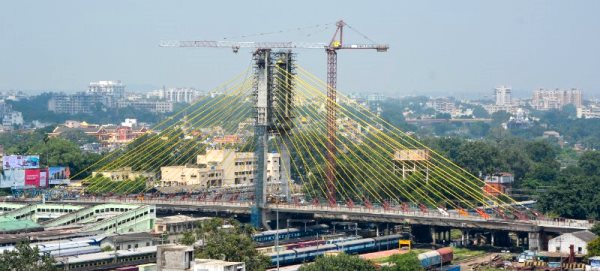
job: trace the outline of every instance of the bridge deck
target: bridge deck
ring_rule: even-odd
[[[589,229],[593,226],[592,222],[584,220],[555,220],[547,219],[525,220],[509,220],[493,217],[486,219],[480,216],[470,215],[460,215],[452,212],[444,214],[436,210],[423,211],[419,209],[412,209],[405,211],[396,208],[386,209],[376,207],[372,208],[367,208],[363,206],[357,206],[352,208],[343,206],[331,207],[327,205],[266,204],[265,209],[274,212],[294,214],[313,214],[317,217],[345,220],[402,223],[407,222],[415,224],[465,228],[531,232],[542,230],[552,232],[566,232]],[[63,200],[62,203],[99,204],[110,203],[124,203],[147,204],[155,205],[159,208],[182,208],[190,210],[215,211],[223,211],[235,213],[250,213],[254,202],[238,202],[206,201],[190,199],[146,199],[142,200],[130,198],[95,198],[91,197],[72,200]]]

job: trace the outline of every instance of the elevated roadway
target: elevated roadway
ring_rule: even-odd
[[[317,218],[369,222],[406,223],[421,225],[447,227],[465,229],[483,229],[519,232],[542,232],[560,233],[591,229],[593,222],[582,220],[561,219],[509,220],[496,217],[484,218],[478,215],[460,215],[453,213],[444,214],[434,209],[423,211],[419,209],[413,209],[405,211],[399,209],[369,208],[362,206],[356,206],[352,208],[343,206],[332,207],[325,205],[270,204],[266,204],[265,209],[271,212],[278,212],[282,214],[301,214],[312,215]],[[235,214],[250,214],[253,202],[206,201],[191,199],[150,199],[87,197],[76,199],[59,201],[62,203],[91,205],[109,203],[127,203],[153,205],[158,209],[168,209],[179,211],[224,212]]]

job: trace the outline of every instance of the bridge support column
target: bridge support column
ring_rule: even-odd
[[[271,54],[269,49],[259,49],[254,53],[255,65],[255,77],[256,81],[254,94],[255,94],[256,119],[255,128],[255,156],[257,160],[255,166],[256,171],[254,183],[255,189],[255,203],[252,209],[252,215],[251,220],[254,227],[268,226],[265,217],[265,213],[267,172],[266,168],[268,147],[267,144],[269,129],[269,125],[271,125],[271,115],[272,105],[271,101],[272,91],[272,79]]]
[[[496,232],[491,232],[490,235],[490,244],[492,247],[495,246],[495,238]]]
[[[539,232],[529,232],[528,235],[528,240],[529,250],[536,251],[537,251],[541,249],[541,233]]]
[[[437,234],[436,230],[434,226],[430,226],[431,235],[432,241],[432,245],[435,246],[437,242]]]

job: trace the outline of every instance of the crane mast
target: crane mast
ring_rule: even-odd
[[[386,52],[390,47],[386,44],[344,44],[343,39],[343,31],[346,24],[342,19],[336,23],[337,28],[331,40],[326,48],[327,58],[327,101],[326,105],[327,119],[327,142],[326,146],[327,150],[326,154],[327,162],[326,180],[327,196],[330,206],[336,205],[336,189],[335,178],[337,173],[336,166],[336,160],[337,128],[336,124],[337,116],[337,51],[344,49],[374,49],[378,52]],[[350,201],[349,206],[354,205]]]

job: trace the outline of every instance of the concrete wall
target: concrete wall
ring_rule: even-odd
[[[189,246],[173,245],[162,245],[157,247],[157,271],[182,271],[191,269],[191,263],[194,258],[193,248]]]

